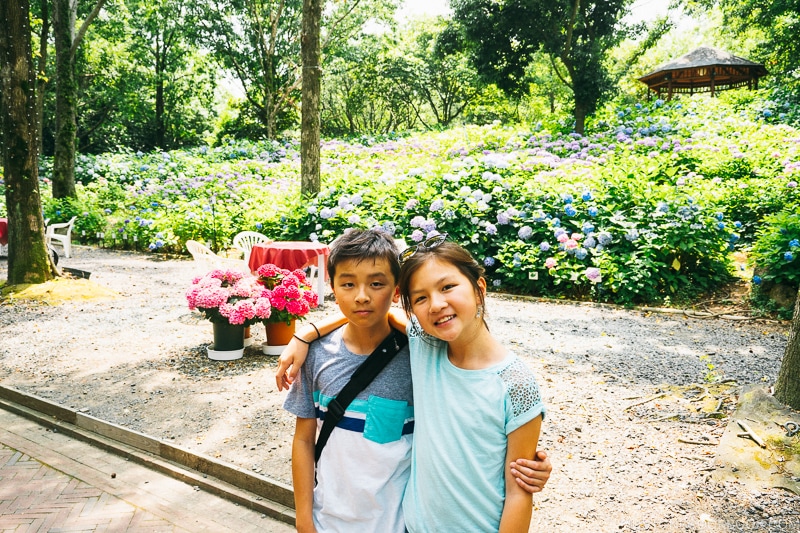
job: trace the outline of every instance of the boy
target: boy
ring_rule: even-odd
[[[315,467],[315,442],[328,402],[340,392],[358,366],[392,331],[388,321],[390,305],[400,299],[397,285],[399,265],[393,239],[380,230],[348,231],[332,245],[328,261],[328,270],[336,302],[349,322],[311,345],[300,377],[292,387],[283,406],[297,417],[292,454],[292,470],[298,531],[376,531],[403,532],[402,499],[410,471],[413,424],[413,403],[408,347],[403,347],[386,367],[346,409],[344,418],[333,430]]]
[[[392,332],[388,318],[390,306],[399,301],[398,281],[400,270],[397,250],[391,237],[381,230],[349,230],[332,244],[328,262],[328,271],[336,300],[346,320],[339,318],[326,319],[320,326],[326,336],[320,337],[318,327],[311,324],[299,333],[281,357],[276,379],[280,391],[289,381],[287,370],[297,354],[298,363],[308,347],[300,378],[294,381],[283,407],[297,416],[292,455],[297,531],[383,531],[403,533],[402,498],[410,473],[413,420],[413,401],[408,347],[404,347],[365,390],[346,408],[344,419],[334,428],[316,466],[314,452],[317,433],[330,400],[338,394],[364,359]],[[511,470],[521,487],[531,493],[540,491],[550,476],[551,465],[544,452],[538,452],[539,461],[519,460],[512,463]]]

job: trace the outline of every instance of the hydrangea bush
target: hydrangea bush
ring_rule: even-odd
[[[800,262],[792,216],[800,202],[800,132],[780,119],[784,104],[770,101],[764,92],[728,91],[713,99],[703,95],[666,101],[609,104],[588,121],[586,136],[545,131],[539,126],[469,126],[399,138],[324,141],[322,148],[322,191],[312,199],[299,197],[299,146],[294,142],[233,143],[217,148],[146,154],[121,153],[78,157],[79,199],[75,205],[46,201],[45,216],[59,222],[76,213],[83,242],[164,252],[182,252],[186,239],[204,241],[216,249],[224,248],[240,230],[256,230],[274,239],[331,241],[349,227],[380,227],[411,244],[435,232],[446,232],[484,263],[492,288],[511,292],[556,297],[585,298],[622,303],[655,302],[712,289],[731,278],[730,251],[753,248],[753,257],[773,276],[797,287]],[[42,167],[44,197],[49,197],[48,168]]]

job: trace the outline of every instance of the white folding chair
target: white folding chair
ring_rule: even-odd
[[[68,222],[51,224],[46,226],[45,236],[47,245],[52,247],[53,241],[57,242],[64,248],[64,254],[68,259],[71,255],[71,233],[77,216],[73,216]]]
[[[186,248],[192,256],[195,262],[205,270],[221,268],[235,270],[247,273],[250,273],[249,266],[241,260],[223,257],[216,254],[210,249],[198,241],[192,240],[186,240]]]
[[[268,243],[273,241],[266,236],[257,232],[251,231],[243,231],[234,236],[233,241],[233,246],[243,252],[245,264],[249,264],[250,255],[253,245],[261,243]]]

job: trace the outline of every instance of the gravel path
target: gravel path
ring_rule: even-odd
[[[789,327],[783,323],[688,318],[681,315],[618,309],[606,306],[540,302],[491,296],[487,304],[492,331],[524,358],[538,376],[548,410],[540,446],[550,453],[555,469],[546,491],[536,497],[532,531],[579,532],[644,531],[673,532],[800,532],[800,497],[777,489],[750,490],[735,482],[713,482],[715,447],[683,443],[678,440],[717,442],[736,404],[738,385],[775,382]],[[280,408],[285,394],[274,391],[275,357],[262,355],[259,348],[250,347],[240,361],[214,363],[203,351],[211,339],[211,325],[188,311],[183,295],[197,269],[189,260],[160,260],[150,255],[75,247],[75,257],[62,260],[61,265],[92,272],[91,281],[120,293],[120,298],[47,304],[0,301],[0,382],[18,389],[285,482],[290,482],[290,450],[294,420]],[[312,313],[313,320],[336,308],[329,298],[325,308]],[[0,257],[0,279],[6,279],[7,260]],[[264,339],[263,326],[255,326],[257,344]]]

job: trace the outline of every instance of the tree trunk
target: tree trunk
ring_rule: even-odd
[[[8,283],[13,285],[24,283],[41,283],[51,278],[49,261],[44,239],[44,231],[38,182],[38,148],[35,106],[35,79],[31,49],[31,37],[29,21],[29,0],[3,0],[0,4],[0,27],[7,28],[0,33],[0,78],[2,82],[0,112],[2,119],[3,145],[3,162],[9,238]]]
[[[301,51],[303,69],[302,76],[301,145],[301,192],[303,196],[308,197],[319,193],[321,184],[320,173],[320,104],[321,82],[320,49],[320,25],[322,9],[322,0],[303,0]]]
[[[800,291],[799,289],[795,305],[794,316],[791,324],[788,342],[782,361],[775,388],[775,397],[780,401],[796,410],[800,410]]]
[[[585,120],[587,115],[585,106],[577,102],[576,101],[574,113],[575,123],[575,132],[579,134],[583,135],[585,128]]]
[[[155,145],[162,150],[166,150],[165,143],[165,134],[166,130],[165,123],[164,78],[165,64],[167,52],[165,48],[162,52],[160,46],[157,46],[155,56],[156,97],[155,106],[155,119],[156,123],[155,140]]]
[[[53,24],[56,54],[56,73],[55,146],[53,166],[52,193],[54,198],[76,197],[74,168],[75,162],[77,91],[74,69],[74,55],[72,51],[74,37],[77,2],[73,0],[54,0]]]
[[[36,114],[38,147],[37,152],[41,155],[43,151],[43,114],[45,90],[45,78],[48,53],[48,46],[50,27],[50,17],[48,8],[49,0],[40,0],[40,4],[42,20],[42,28],[40,38],[36,92]]]

